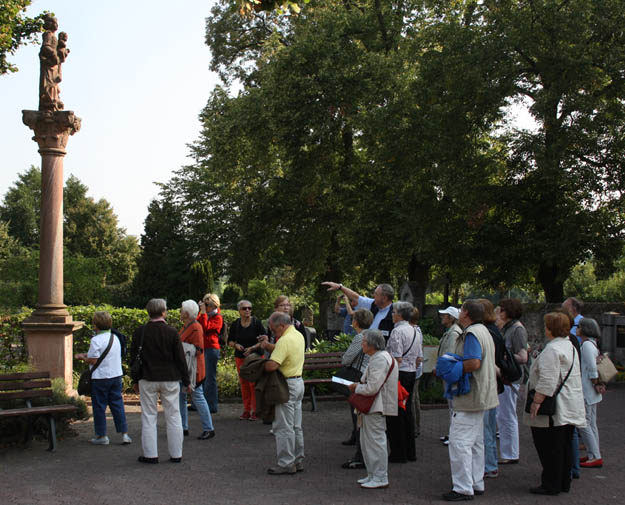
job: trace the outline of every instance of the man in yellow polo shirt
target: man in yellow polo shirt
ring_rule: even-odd
[[[261,347],[272,352],[270,359],[265,363],[265,370],[269,372],[278,370],[286,378],[289,391],[289,398],[288,402],[276,405],[275,416],[272,427],[276,442],[278,460],[277,465],[268,469],[268,474],[275,475],[294,474],[299,471],[303,471],[304,447],[304,440],[302,428],[302,401],[304,394],[304,383],[302,377],[302,371],[304,362],[305,342],[302,334],[293,327],[290,315],[280,312],[274,312],[269,319],[269,326],[277,340],[275,346],[263,340]]]

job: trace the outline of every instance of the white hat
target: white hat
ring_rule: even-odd
[[[447,314],[454,318],[454,319],[458,319],[459,317],[459,309],[452,306],[450,306],[446,308],[447,309],[437,311],[441,314]]]

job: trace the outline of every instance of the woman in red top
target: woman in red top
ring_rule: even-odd
[[[205,373],[204,344],[203,331],[201,326],[196,320],[199,310],[198,304],[193,300],[187,300],[182,303],[180,313],[180,317],[184,325],[180,333],[180,339],[183,343],[187,343],[196,347],[196,383],[195,388],[192,393],[192,400],[201,418],[203,431],[197,438],[203,440],[214,437],[215,433],[211,415],[204,394]],[[179,398],[180,409],[183,428],[185,437],[189,434],[187,403],[187,394],[181,387]]]
[[[218,296],[212,293],[205,295],[203,299],[199,304],[200,312],[197,319],[203,330],[204,347],[205,367],[206,378],[204,385],[204,394],[211,413],[217,413],[218,409],[217,365],[220,355],[220,346],[218,336],[222,328],[223,322],[223,318],[220,312],[220,301]]]

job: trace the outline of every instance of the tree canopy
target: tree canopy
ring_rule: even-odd
[[[222,0],[207,19],[207,42],[213,55],[211,67],[222,79],[200,115],[201,136],[191,147],[194,163],[177,171],[161,192],[157,205],[168,205],[178,227],[184,229],[185,256],[210,261],[217,275],[224,273],[245,289],[249,281],[277,268],[293,268],[298,285],[330,278],[365,289],[373,282],[411,280],[422,303],[433,270],[456,283],[466,281],[496,289],[527,283],[541,285],[549,302],[562,301],[564,282],[576,264],[592,256],[607,275],[623,244],[623,122],[625,87],[624,1],[489,1],[401,0],[397,2],[319,0],[303,5],[298,15],[274,9],[239,13],[240,3]],[[524,129],[511,123],[509,111],[512,104],[525,104],[536,124]]]

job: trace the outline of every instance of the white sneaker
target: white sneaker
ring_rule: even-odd
[[[109,445],[110,441],[108,437],[109,436],[103,436],[101,437],[95,437],[90,440],[90,443],[96,445]]]
[[[371,479],[361,485],[362,488],[369,489],[387,488],[389,485],[388,481],[380,481],[375,479]]]
[[[371,478],[368,474],[367,476],[357,480],[358,484],[363,484],[371,480]]]
[[[122,437],[122,443],[123,445],[127,445],[132,443],[132,440],[130,436],[126,433],[124,433]]]

